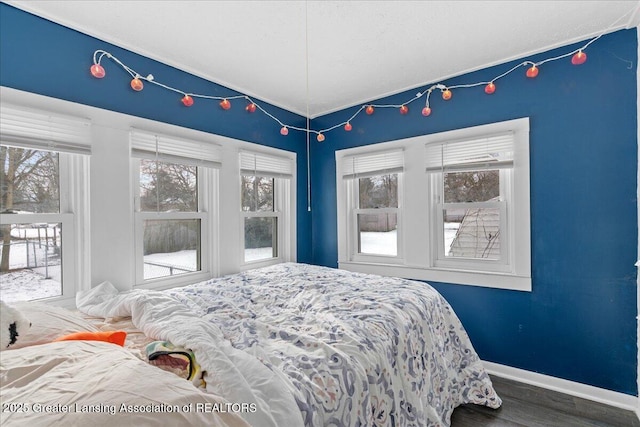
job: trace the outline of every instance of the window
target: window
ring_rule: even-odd
[[[358,254],[397,256],[398,252],[397,234],[398,218],[398,173],[393,173],[357,179],[358,193],[358,209],[355,210],[357,239],[358,243],[357,250]]]
[[[274,209],[274,184],[275,178],[242,174],[241,179],[241,190],[242,210],[244,218],[244,262],[248,262],[278,257],[277,240],[278,216]]]
[[[242,226],[241,224],[242,258],[244,264],[254,264],[290,258],[291,249],[286,236],[290,233],[284,223],[290,221],[290,183],[293,171],[293,162],[289,158],[273,156],[262,153],[240,151],[240,193]]]
[[[337,151],[338,253],[340,267],[349,270],[442,282],[521,290],[531,290],[529,170],[529,120],[525,118],[378,144]],[[383,240],[384,231],[396,221],[397,240]],[[384,223],[384,228],[372,230]],[[385,158],[389,165],[381,165]]]
[[[509,225],[515,219],[510,217],[515,210],[510,208],[514,202],[512,184],[514,173],[514,133],[510,131],[502,134],[491,134],[460,140],[448,140],[426,144],[426,169],[428,174],[431,206],[431,230],[434,237],[432,252],[435,266],[461,269],[510,272],[510,246],[513,242]]]
[[[342,177],[347,188],[349,227],[347,234],[349,239],[350,256],[352,260],[376,260],[380,262],[396,262],[400,259],[401,247],[399,243],[401,239],[399,226],[400,214],[400,185],[402,180],[403,164],[403,150],[394,150],[351,156],[343,159],[342,168]]]
[[[136,266],[136,284],[150,283],[168,285],[179,283],[184,278],[191,280],[196,273],[209,274],[213,266],[213,256],[211,246],[211,234],[212,196],[208,191],[213,185],[220,156],[218,146],[135,130],[131,132],[135,202]]]
[[[0,186],[1,190],[0,207],[0,236],[2,243],[0,250],[0,290],[4,301],[32,300],[45,298],[62,299],[73,299],[80,283],[88,283],[88,264],[85,257],[88,250],[87,237],[83,234],[88,202],[88,189],[86,185],[88,174],[88,155],[91,149],[90,123],[83,119],[54,115],[40,111],[22,109],[3,104],[0,116]]]

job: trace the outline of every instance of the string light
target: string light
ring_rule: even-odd
[[[91,66],[90,71],[92,75],[96,78],[102,78],[106,75],[104,68],[99,64],[95,64]]]
[[[184,106],[189,107],[191,107],[194,103],[194,101],[192,97],[188,95],[185,94],[181,100]]]
[[[526,72],[526,76],[529,78],[534,78],[538,76],[539,70],[534,63]]]
[[[486,94],[492,94],[495,92],[496,88],[495,84],[492,82],[491,82],[486,85],[484,90]]]
[[[231,108],[231,104],[229,100],[225,98],[225,99],[222,100],[219,105],[220,105],[221,108],[225,110],[229,110]]]
[[[132,78],[130,85],[132,89],[136,91],[140,91],[142,90],[144,86],[141,80],[137,77],[136,76],[133,80]]]
[[[600,34],[594,37],[581,47],[568,53],[537,62],[525,61],[488,81],[448,86],[438,83],[419,93],[411,99],[398,105],[382,104],[370,104],[361,106],[349,119],[322,130],[316,130],[288,125],[266,110],[248,96],[244,95],[221,97],[189,93],[155,81],[153,75],[149,74],[145,77],[141,75],[104,50],[96,50],[93,55],[93,63],[90,68],[91,75],[98,79],[104,78],[106,73],[101,63],[104,57],[111,59],[125,70],[132,78],[130,83],[132,90],[141,91],[144,86],[143,81],[153,84],[182,95],[181,101],[184,106],[191,107],[194,103],[194,98],[200,98],[220,101],[219,105],[224,110],[230,110],[232,99],[244,99],[248,102],[245,108],[247,112],[252,113],[259,110],[280,125],[280,134],[284,136],[288,135],[290,129],[310,133],[315,133],[318,142],[324,142],[326,133],[340,127],[348,132],[352,130],[352,122],[363,110],[368,115],[372,115],[376,108],[398,108],[401,114],[405,115],[409,113],[409,104],[425,96],[425,106],[421,111],[422,116],[427,117],[431,115],[432,111],[429,102],[431,94],[434,90],[441,90],[443,100],[450,100],[452,96],[452,89],[471,88],[483,85],[485,94],[493,94],[496,90],[496,81],[514,72],[521,67],[528,67],[525,74],[527,78],[535,78],[539,73],[539,67],[545,63],[571,57],[572,65],[580,65],[586,63],[587,55],[584,51],[593,43],[605,34],[619,22],[636,9],[634,8],[619,18]]]
[[[573,65],[580,65],[587,61],[587,55],[580,50],[572,56],[572,60],[571,61]]]

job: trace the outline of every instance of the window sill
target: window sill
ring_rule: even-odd
[[[133,287],[139,289],[158,290],[163,290],[185,286],[207,280],[213,277],[210,272],[202,272],[200,271],[191,273],[172,276],[161,277],[153,279],[149,279],[142,283],[136,285]]]
[[[339,268],[351,271],[378,275],[399,277],[424,281],[438,282],[485,287],[530,292],[532,288],[532,281],[530,277],[519,276],[505,273],[469,271],[454,271],[435,268],[430,268],[388,264],[378,264],[358,262],[339,262]]]
[[[255,269],[269,266],[274,265],[285,262],[281,257],[276,257],[274,258],[270,258],[262,260],[258,260],[246,262],[241,263],[240,271],[246,271]]]

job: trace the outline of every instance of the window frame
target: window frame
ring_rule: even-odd
[[[89,194],[87,185],[89,173],[89,155],[55,151],[58,155],[59,203],[59,213],[22,213],[0,214],[0,225],[44,223],[60,223],[62,228],[61,237],[61,295],[23,301],[43,301],[67,304],[75,300],[76,293],[82,289],[81,283],[90,283],[90,250],[89,237],[86,232],[88,221]],[[36,144],[30,148],[28,142],[17,147],[8,142],[2,146],[45,151]]]
[[[276,262],[281,262],[280,243],[283,239],[281,231],[282,226],[282,205],[281,198],[278,193],[280,188],[283,185],[278,178],[273,178],[273,188],[274,194],[273,207],[273,211],[249,211],[241,210],[240,216],[241,216],[240,238],[241,244],[241,264],[248,267],[260,266],[263,264],[270,264]],[[246,258],[245,235],[246,228],[246,220],[249,218],[275,218],[275,233],[272,234],[272,249],[276,255],[271,257],[247,261]],[[255,176],[251,175],[241,174],[241,176]]]
[[[525,117],[517,119],[415,137],[336,151],[336,175],[338,259],[338,266],[347,270],[430,281],[525,291],[531,291],[530,183],[529,146],[529,119]],[[438,204],[433,179],[425,169],[425,148],[427,144],[470,138],[513,131],[514,145],[513,176],[501,181],[501,191],[511,196],[511,204],[507,201],[505,218],[508,240],[505,244],[506,257],[500,261],[444,259],[437,251],[445,251],[439,247],[445,236],[437,228]],[[404,231],[402,243],[403,258],[398,264],[382,258],[359,258],[353,256],[353,221],[351,213],[354,194],[350,184],[344,180],[342,170],[346,158],[378,151],[402,149],[404,154],[404,167],[402,191],[402,227]],[[500,174],[508,175],[506,170]]]
[[[155,160],[150,153],[143,150],[136,152],[133,142],[131,149],[131,175],[133,202],[133,238],[135,259],[134,266],[134,288],[164,289],[193,283],[204,280],[217,275],[217,259],[215,253],[217,237],[213,235],[214,231],[217,193],[218,173],[217,163],[209,161],[203,161],[199,158],[179,157],[172,155],[173,148],[181,146],[181,141],[184,145],[196,147],[203,144],[214,150],[218,149],[218,145],[202,143],[198,141],[189,139],[179,139],[166,135],[156,134],[167,144],[169,155],[156,155]],[[144,223],[148,220],[200,220],[199,251],[199,270],[180,274],[144,279]],[[191,165],[196,167],[197,190],[197,202],[198,210],[193,212],[177,211],[164,212],[146,211],[141,211],[140,186],[140,166],[143,159],[165,163],[178,163]],[[148,133],[144,131],[132,130],[131,137],[144,139],[157,133]]]
[[[268,152],[249,150],[239,150],[239,171],[237,179],[238,185],[237,190],[240,216],[239,237],[239,249],[238,258],[241,271],[267,266],[289,261],[295,261],[295,195],[295,157]],[[261,218],[276,218],[276,233],[273,237],[276,253],[275,257],[246,261],[245,254],[245,218]],[[267,177],[273,179],[273,211],[244,211],[242,207],[242,198],[241,194],[242,176]],[[251,164],[250,158],[254,158]]]
[[[500,179],[500,201],[468,202],[444,202],[442,193],[444,174],[428,173],[428,178],[431,197],[429,198],[432,202],[430,208],[431,231],[437,237],[431,241],[433,258],[431,262],[433,267],[457,270],[496,272],[511,272],[510,261],[512,257],[510,248],[514,244],[512,234],[509,225],[514,221],[510,217],[514,209],[509,209],[513,199],[512,193],[513,169],[499,169]],[[443,212],[445,208],[450,206],[469,209],[494,208],[500,209],[500,259],[464,258],[446,257],[444,253],[444,223]]]
[[[340,178],[346,180],[345,184],[347,188],[348,199],[349,221],[347,226],[348,240],[347,245],[349,249],[350,260],[355,262],[370,263],[376,263],[399,264],[403,262],[402,227],[402,198],[403,180],[401,171],[393,172],[397,174],[397,191],[398,207],[370,208],[359,208],[359,177],[351,179]],[[358,214],[379,214],[382,213],[395,213],[397,220],[397,242],[396,255],[376,254],[361,252],[361,246],[360,242],[361,238],[358,221]],[[377,176],[388,175],[383,172],[371,176]]]

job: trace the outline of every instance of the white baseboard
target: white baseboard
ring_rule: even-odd
[[[563,393],[569,395],[601,403],[615,407],[631,411],[637,414],[640,419],[639,408],[640,401],[639,397],[600,388],[559,378],[507,366],[491,362],[483,361],[485,368],[489,374],[508,379]]]

